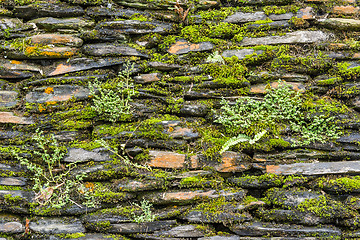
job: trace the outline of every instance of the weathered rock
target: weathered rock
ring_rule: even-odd
[[[27,38],[32,44],[49,45],[49,44],[60,45],[64,45],[74,47],[79,47],[83,44],[83,40],[80,38],[76,37],[72,35],[64,34],[38,34]]]
[[[9,112],[0,112],[0,123],[4,123],[21,124],[32,124],[33,122],[29,119],[22,117],[20,117],[13,114],[15,113]]]
[[[153,235],[155,235],[167,237],[184,238],[196,238],[203,237],[205,234],[201,231],[197,229],[196,228],[195,226],[191,225],[183,225],[172,228],[170,230],[158,232]]]
[[[42,71],[40,67],[36,65],[14,60],[0,60],[0,63],[2,67],[0,69],[0,78],[9,79],[15,79],[13,80],[27,78],[34,76],[35,73],[42,73]]]
[[[108,230],[108,232],[113,233],[130,234],[128,233],[150,233],[161,230],[162,229],[166,229],[176,224],[176,220],[168,220],[166,221],[156,221],[152,222],[134,223],[125,223],[113,224],[109,225],[112,227]]]
[[[46,76],[54,76],[68,73],[82,71],[96,68],[100,68],[109,66],[118,65],[124,63],[124,59],[112,58],[97,59],[81,58],[75,58],[68,61],[66,61],[53,65],[55,66],[48,67],[46,72]]]
[[[282,21],[277,21],[266,23],[259,23],[249,24],[247,27],[247,29],[251,30],[254,29],[267,29],[271,30],[272,29],[276,29],[289,28],[290,26],[289,22],[285,20],[280,20]]]
[[[252,55],[258,55],[262,54],[264,52],[261,50],[255,50],[251,48],[247,49],[235,50],[226,50],[222,53],[222,57],[225,57],[230,58],[234,56],[235,56],[240,60],[242,60],[248,57],[252,57]],[[255,57],[257,56],[253,56]]]
[[[64,3],[58,3],[54,4],[50,3],[42,3],[40,2],[35,5],[33,4],[28,5],[24,6],[15,6],[14,10],[13,11],[15,16],[19,18],[26,18],[24,19],[43,17],[51,17],[62,18],[82,16],[85,12],[83,8],[79,6],[74,6],[68,5]]]
[[[141,34],[156,33],[163,34],[171,32],[173,29],[173,25],[168,23],[152,22],[147,21],[129,20],[121,20],[119,21],[102,22],[96,25],[95,29],[110,29],[113,31],[125,34]]]
[[[242,153],[238,153],[229,151],[227,151],[222,154],[220,164],[216,164],[215,169],[217,171],[223,173],[238,172],[242,172],[247,170],[251,168],[251,164],[248,163],[252,160],[251,159],[248,155]]]
[[[17,98],[18,96],[18,92],[14,91],[0,91],[0,108],[10,108],[15,106],[18,102]]]
[[[162,77],[162,74],[160,73],[151,73],[147,74],[142,74],[138,76],[134,77],[135,82],[138,83],[143,84],[155,82],[160,81]]]
[[[86,14],[91,17],[99,19],[110,18],[110,17],[115,18],[126,18],[128,19],[134,16],[139,15],[143,16],[150,17],[150,13],[133,9],[123,8],[117,8],[113,7],[111,8],[107,8],[96,6],[94,7],[90,7],[86,8]]]
[[[235,235],[231,235],[227,236],[229,235],[224,236],[216,235],[217,236],[205,237],[200,238],[197,240],[240,240],[240,237]]]
[[[105,149],[95,149],[91,151],[89,151],[79,148],[70,148],[67,155],[64,159],[63,161],[67,162],[71,162],[75,163],[93,161],[106,161],[111,160],[110,155],[103,150]]]
[[[149,151],[150,158],[150,162],[147,164],[151,167],[167,168],[178,169],[184,168],[186,163],[185,161],[186,159],[186,155],[184,154],[180,154],[172,152],[158,151]]]
[[[209,199],[217,198],[220,197],[216,192],[215,190],[204,191],[202,190],[197,190],[195,191],[187,191],[165,192],[154,192],[144,195],[144,199],[148,200],[154,204],[161,204],[159,205],[168,204],[175,204],[184,205],[189,204],[196,201],[203,201]]]
[[[10,32],[17,32],[21,31],[30,30],[34,28],[34,25],[26,23],[25,25],[20,19],[16,18],[0,18],[0,29],[9,31]]]
[[[139,0],[135,1],[129,0],[116,0],[115,2],[121,5],[128,7],[130,7],[142,9],[155,9],[159,10],[163,9],[164,10],[173,8],[177,2],[173,0],[169,1],[155,0],[150,2],[146,0]],[[207,1],[203,0],[199,0],[196,4],[196,8],[201,9],[206,9],[217,6],[220,2],[221,1],[215,0]],[[190,7],[190,3],[181,1],[180,6],[186,9]]]
[[[81,38],[85,41],[102,41],[100,42],[107,41],[118,41],[122,43],[126,43],[128,40],[128,36],[123,33],[120,31],[115,31],[112,29],[97,29],[99,30],[93,29],[95,30],[87,31],[83,31],[80,35]]]
[[[319,24],[331,29],[348,30],[355,30],[355,31],[360,29],[360,20],[353,19],[339,18],[328,18],[324,20],[319,20]]]
[[[319,237],[330,237],[341,236],[342,233],[340,229],[332,227],[304,227],[300,225],[284,225],[267,223],[257,222],[247,223],[235,225],[230,227],[231,231],[240,236],[261,236],[265,235],[276,236],[280,237],[285,236],[289,237],[292,236],[300,237],[313,236],[315,235]]]
[[[264,12],[245,13],[241,12],[237,12],[232,15],[228,16],[224,21],[224,22],[233,23],[243,23],[255,21],[261,20],[265,20],[267,17]]]
[[[169,53],[177,55],[185,54],[190,52],[194,52],[209,51],[213,49],[215,47],[212,43],[208,42],[195,43],[191,43],[185,40],[177,40],[173,45],[172,44],[168,50]]]
[[[250,89],[250,93],[255,94],[265,94],[267,91],[269,84],[258,84],[256,85],[252,85]],[[305,85],[301,83],[295,82],[287,82],[284,84],[288,85],[294,90],[301,92],[305,92]],[[276,82],[271,82],[270,85],[272,89],[277,88],[279,87],[279,83],[278,81]]]
[[[11,186],[25,186],[26,184],[26,179],[25,179],[21,177],[1,177],[0,180],[0,185]]]
[[[49,234],[68,234],[72,233],[85,232],[85,229],[81,222],[77,219],[69,218],[61,217],[63,218],[39,218],[35,220],[37,221],[31,221],[29,225],[29,228],[33,231],[38,233]]]
[[[271,14],[267,17],[274,21],[286,20],[290,20],[294,15],[293,13],[286,13],[282,14]]]
[[[208,107],[204,105],[184,105],[180,110],[180,114],[184,116],[202,117],[206,116],[206,115],[209,111]]]
[[[314,8],[310,7],[305,7],[307,8],[303,8],[299,9],[297,13],[296,12],[296,17],[301,18],[305,20],[314,20],[316,16],[316,14]]]
[[[287,35],[281,36],[271,36],[267,37],[251,38],[245,37],[240,44],[243,46],[262,45],[268,45],[285,44],[310,43],[314,43],[326,41],[330,39],[331,35],[322,31],[297,31],[295,32],[285,34]]]
[[[9,234],[22,233],[25,231],[25,227],[22,223],[21,219],[19,217],[7,214],[1,214],[0,217],[0,232],[2,233]]]
[[[189,212],[183,217],[183,218],[189,222],[196,223],[229,223],[240,222],[251,221],[252,219],[251,215],[246,213],[243,214],[226,211],[216,213],[197,211],[198,210],[193,210]]]
[[[161,179],[142,179],[134,180],[126,179],[122,179],[117,182],[117,189],[120,191],[125,191],[134,192],[145,191],[149,190],[160,189],[166,186],[166,182]]]
[[[285,165],[270,165],[266,166],[266,172],[270,173],[286,175],[297,174],[307,175],[309,176],[313,175],[336,174],[356,174],[360,172],[360,161],[349,161],[345,162],[325,162],[303,163],[297,163]]]
[[[332,10],[332,11],[334,14],[345,15],[351,15],[356,14],[358,13],[360,9],[359,7],[356,7],[349,5],[345,6],[334,6]]]
[[[15,50],[11,49],[7,52],[7,57],[14,59],[21,59],[19,60],[26,59],[54,59],[69,58],[77,54],[78,50],[77,48],[69,47],[53,47],[47,46],[43,47],[33,46],[26,46],[23,50],[13,49]]]
[[[134,56],[146,58],[149,58],[149,56],[140,52],[134,48],[129,47],[125,45],[116,44],[102,43],[96,43],[94,44],[87,44],[82,47],[82,51],[87,55],[103,57],[106,56]]]
[[[81,86],[67,85],[56,85],[56,86],[36,88],[34,89],[26,95],[26,101],[30,103],[39,103],[54,102],[58,102],[67,101],[73,98],[77,99],[78,100],[83,100],[89,98],[90,94],[89,90]]]
[[[171,71],[176,70],[180,68],[181,68],[181,66],[177,64],[170,64],[159,62],[148,62],[148,66],[156,69],[162,71]]]
[[[63,18],[65,19],[59,18],[48,17],[44,18],[40,18],[29,21],[29,23],[35,23],[38,28],[44,29],[48,31],[54,31],[60,29],[71,29],[78,30],[82,29],[91,28],[95,26],[95,23],[91,21],[85,19],[79,18]]]

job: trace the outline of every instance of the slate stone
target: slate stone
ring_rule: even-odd
[[[191,52],[197,52],[208,51],[212,50],[215,46],[211,43],[209,42],[191,43],[185,40],[179,40],[170,46],[170,47],[167,51],[169,52],[167,53],[178,55],[185,54]]]
[[[271,203],[277,206],[285,207],[285,208],[289,209],[293,209],[300,205],[302,203],[306,201],[312,200],[316,200],[320,199],[323,195],[314,192],[303,190],[296,190],[298,189],[290,190],[275,188],[274,188],[269,190],[266,194],[266,195]]]
[[[36,46],[28,46],[23,50],[25,51],[22,51],[18,49],[11,49],[6,53],[9,58],[22,60],[23,59],[56,59],[69,58],[77,54],[78,50],[77,48],[69,47],[42,47],[40,48]]]
[[[177,139],[192,140],[196,139],[200,137],[198,133],[193,130],[194,129],[184,127],[176,126],[176,127],[168,129],[166,133],[172,138]]]
[[[328,19],[324,19],[318,20],[319,24],[325,27],[332,29],[336,29],[346,31],[352,30],[357,31],[360,29],[360,20],[353,19],[339,18],[326,18]]]
[[[7,60],[1,59],[3,60],[0,60],[1,67],[0,68],[0,78],[17,80],[18,79],[28,78],[34,76],[35,73],[42,73],[42,69],[38,66],[34,64],[30,64],[25,62],[14,60]]]
[[[125,223],[113,224],[109,225],[112,227],[107,231],[110,233],[119,233],[123,234],[138,233],[151,233],[162,229],[166,229],[176,224],[176,220],[167,220],[165,221],[144,222],[142,223]]]
[[[256,21],[263,20],[265,20],[267,17],[264,12],[245,13],[243,12],[237,12],[232,15],[228,16],[224,21],[224,22],[233,23],[244,23]]]
[[[97,233],[84,233],[84,236],[80,237],[71,238],[68,237],[65,239],[70,240],[124,240],[128,239],[119,235],[113,235]],[[58,240],[64,239],[59,237],[53,237],[55,238],[51,238],[51,240]]]
[[[185,116],[200,117],[204,117],[209,111],[208,107],[204,105],[190,105],[184,104],[184,105],[180,110],[180,115]]]
[[[285,13],[283,14],[271,14],[267,17],[270,19],[274,21],[289,20],[295,15],[292,13]]]
[[[150,161],[147,165],[151,167],[163,168],[180,169],[185,167],[186,154],[179,154],[174,152],[156,151],[149,151]]]
[[[118,21],[112,21],[102,22],[96,25],[95,29],[110,29],[113,31],[118,32],[124,34],[145,34],[154,33],[163,34],[171,32],[173,29],[173,24],[168,23],[164,23],[152,21],[151,22],[147,21],[131,20],[120,20]]]
[[[31,40],[29,41],[33,44],[50,45],[48,44],[60,45],[64,45],[74,47],[78,47],[82,46],[83,42],[84,41],[80,38],[76,37],[72,35],[66,34],[38,34],[27,38],[26,40]]]
[[[312,7],[307,7],[299,9],[297,13],[296,12],[296,17],[301,18],[305,20],[313,20],[317,17],[316,10]]]
[[[0,112],[0,123],[4,123],[21,124],[33,124],[33,121],[24,117],[22,117],[14,115],[14,113],[10,112]]]
[[[134,48],[129,47],[125,45],[116,44],[104,43],[97,43],[93,44],[87,44],[82,47],[83,54],[84,53],[88,55],[102,57],[107,56],[111,56],[113,57],[118,56],[134,56],[146,58],[149,58],[149,56],[140,52]]]
[[[169,230],[158,232],[155,235],[167,237],[184,238],[195,238],[204,237],[205,233],[197,229],[196,228],[194,225],[180,225]]]
[[[140,179],[134,180],[126,179],[122,179],[117,182],[117,184],[116,188],[120,191],[138,192],[143,191],[158,189],[159,189],[163,188],[166,184],[165,183],[162,179]]]
[[[230,58],[234,56],[235,56],[240,60],[242,60],[254,54],[259,55],[263,53],[263,52],[264,51],[260,50],[255,51],[254,49],[250,48],[249,49],[233,50],[227,50],[223,51],[222,56],[223,57]],[[255,55],[254,58],[256,57]]]
[[[240,236],[259,236],[268,235],[274,237],[280,237],[284,236],[291,237],[289,236],[297,237],[301,237],[312,236],[316,235],[318,237],[336,237],[336,236],[340,237],[342,233],[340,229],[333,227],[328,226],[316,227],[304,227],[300,225],[289,225],[291,224],[284,225],[268,223],[256,222],[251,223],[247,223],[235,225],[230,227],[231,231]]]
[[[0,185],[11,186],[25,186],[26,184],[26,179],[22,177],[1,177],[0,180]]]
[[[15,106],[18,102],[17,98],[18,96],[18,92],[14,91],[0,91],[0,108],[10,108]]]
[[[22,223],[22,220],[18,217],[13,215],[7,214],[1,214],[0,217],[0,232],[6,234],[11,234],[22,233],[25,231],[25,227]]]
[[[251,215],[249,214],[233,213],[235,212],[225,211],[217,213],[206,212],[194,210],[190,210],[183,218],[185,220],[191,223],[229,223],[240,222],[251,221],[252,219]]]
[[[5,30],[7,30],[11,32],[16,32],[30,30],[34,29],[35,26],[31,24],[28,23],[24,24],[21,19],[16,18],[0,17],[0,29]]]
[[[82,31],[80,35],[80,36],[83,40],[88,42],[90,41],[109,42],[113,41],[117,41],[121,43],[125,43],[129,41],[129,37],[125,34],[120,31],[115,31],[112,29],[93,29],[95,30],[87,31]]]
[[[148,66],[152,68],[154,68],[161,71],[173,71],[178,69],[182,67],[181,66],[177,64],[171,64],[159,62],[148,62]]]
[[[80,18],[60,18],[46,17],[44,18],[40,18],[29,21],[29,23],[35,23],[38,28],[44,29],[48,31],[55,31],[59,29],[71,29],[78,30],[82,29],[91,28],[95,26],[95,22]]]
[[[260,29],[276,29],[289,28],[290,26],[289,22],[285,20],[281,20],[283,21],[276,21],[267,23],[253,24],[249,24],[247,27],[247,29],[251,30]]]
[[[325,162],[303,163],[297,163],[285,165],[270,165],[266,166],[266,172],[271,173],[285,175],[299,174],[309,176],[314,175],[337,174],[356,174],[360,172],[360,161],[347,161],[345,162]]]
[[[161,205],[172,204],[185,205],[198,201],[202,201],[210,199],[218,198],[220,197],[215,190],[210,190],[206,191],[202,190],[198,190],[194,191],[178,191],[158,192],[154,192],[148,193],[142,197],[147,200],[154,204]]]
[[[278,80],[277,82],[271,82],[268,84],[260,84],[252,85],[250,89],[250,93],[255,94],[265,94],[270,83],[271,88],[274,89],[278,88],[279,84]],[[285,84],[291,87],[291,89],[296,90],[294,91],[304,92],[306,91],[305,86],[304,84],[297,82],[286,82]]]
[[[228,235],[224,236],[216,235],[217,236],[205,237],[200,238],[197,240],[240,240],[240,237],[235,235]]]
[[[248,163],[251,161],[251,158],[247,155],[243,153],[232,152],[230,151],[225,151],[221,156],[220,164],[216,164],[215,169],[217,171],[223,173],[229,173],[242,172],[250,169],[252,165]]]
[[[79,6],[73,6],[63,3],[58,3],[54,4],[50,3],[41,3],[41,2],[34,5],[32,4],[24,6],[15,6],[13,11],[15,16],[19,18],[23,18],[27,19],[39,17],[54,17],[58,18],[75,17],[84,15],[85,12],[83,8]]]
[[[99,162],[111,160],[111,159],[108,153],[102,149],[95,149],[91,151],[89,151],[79,148],[69,148],[68,151],[67,156],[62,160],[65,162],[79,163],[82,162],[94,161]]]
[[[35,103],[58,102],[67,101],[73,98],[74,98],[78,100],[84,100],[90,97],[90,91],[87,89],[81,86],[69,85],[54,85],[56,86],[46,87],[36,88],[32,91],[27,94],[26,95],[26,101],[30,103]]]
[[[85,232],[85,229],[80,220],[73,218],[68,218],[64,217],[58,218],[50,218],[45,217],[41,218],[37,218],[34,222],[34,220],[30,222],[29,226],[30,230],[31,230],[38,233],[49,234],[68,234],[81,232]]]
[[[135,15],[140,15],[148,17],[151,15],[147,12],[141,11],[135,9],[121,8],[117,8],[112,6],[111,8],[107,8],[96,6],[94,7],[90,7],[86,8],[86,14],[91,17],[94,18],[98,19],[111,18],[124,18],[128,19]]]
[[[129,0],[116,0],[115,2],[118,4],[123,6],[136,8],[141,9],[153,9],[160,10],[173,9],[176,3],[177,2],[173,0],[169,1],[155,0],[150,1],[144,0],[135,0],[137,1]],[[201,9],[207,9],[219,5],[220,1],[216,0],[207,1],[203,0],[201,0],[196,3],[196,8]],[[190,3],[186,2],[180,2],[182,8],[186,9],[190,7]]]
[[[240,44],[241,44],[241,46],[264,45],[288,44],[296,44],[300,43],[304,44],[308,43],[316,43],[325,41],[330,40],[331,36],[331,35],[322,31],[297,31],[289,33],[288,33],[283,36],[272,36],[255,38],[251,38],[245,37]]]
[[[68,61],[61,62],[52,66],[48,67],[46,71],[46,75],[47,77],[60,75],[63,74],[74,72],[82,71],[96,68],[100,68],[105,67],[117,65],[124,63],[124,59],[114,58],[93,59],[85,58],[73,58]]]
[[[161,80],[162,76],[162,74],[160,73],[150,73],[148,74],[142,74],[138,76],[135,76],[134,79],[135,83],[145,84],[148,83],[156,82]]]

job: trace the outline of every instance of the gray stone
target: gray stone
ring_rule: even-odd
[[[34,64],[31,64],[20,61],[13,60],[9,60],[1,59],[0,62],[1,67],[0,68],[0,78],[8,79],[12,79],[16,80],[17,79],[27,78],[31,77],[35,75],[35,73],[41,73],[42,75],[42,69],[38,66]]]
[[[126,18],[128,19],[135,15],[140,15],[148,17],[151,15],[147,12],[132,9],[124,8],[118,8],[114,7],[110,8],[106,8],[97,6],[93,7],[90,7],[86,8],[86,14],[91,17],[100,19],[109,18]]]
[[[45,17],[54,17],[58,18],[75,17],[84,15],[85,12],[83,8],[79,6],[71,6],[64,3],[55,3],[57,4],[49,3],[42,3],[40,2],[35,5],[33,4],[28,5],[24,6],[15,6],[14,10],[13,11],[15,16],[19,18],[26,18]]]
[[[10,108],[15,106],[18,102],[17,98],[18,96],[18,92],[14,91],[0,91],[0,108]]]
[[[251,221],[252,219],[251,215],[244,213],[245,214],[230,212],[232,211],[227,211],[219,210],[219,212],[214,213],[202,211],[194,210],[190,210],[183,218],[187,221],[193,223],[231,223],[238,222]]]
[[[95,30],[87,31],[82,31],[80,35],[81,38],[85,41],[99,41],[103,42],[106,41],[108,42],[113,41],[117,41],[123,43],[125,43],[129,41],[128,38],[129,38],[126,34],[121,32],[122,31],[115,31],[112,29],[93,29]]]
[[[49,234],[68,234],[81,232],[85,232],[85,229],[80,220],[73,218],[68,218],[64,217],[60,218],[48,218],[42,217],[44,218],[39,218],[35,221],[31,221],[29,225],[30,230],[31,230],[38,233]]]
[[[162,76],[162,74],[160,73],[151,73],[147,74],[142,74],[138,76],[134,77],[135,82],[138,83],[142,84],[156,82],[161,80]]]
[[[259,209],[256,213],[258,217],[264,221],[269,222],[286,223],[299,224],[307,226],[315,226],[321,224],[328,223],[331,221],[330,220],[316,216],[315,215],[310,213],[306,213],[294,210],[272,209],[271,210],[263,209]]]
[[[90,97],[90,91],[87,89],[81,86],[69,85],[56,85],[56,86],[36,88],[34,89],[26,95],[26,101],[30,103],[39,103],[54,102],[58,102],[67,101],[73,98],[77,99],[78,100],[84,100]]]
[[[267,17],[264,12],[245,13],[241,12],[237,12],[232,15],[228,16],[224,21],[224,22],[233,23],[243,23],[255,21],[261,20],[265,20]]]
[[[124,59],[114,58],[90,59],[88,58],[73,58],[68,61],[61,62],[47,68],[46,73],[46,77],[60,75],[68,73],[82,71],[97,68],[107,67],[110,66],[119,65],[124,63]]]
[[[246,59],[244,58],[249,57],[254,54],[259,55],[263,53],[263,52],[264,51],[260,50],[255,51],[254,49],[250,48],[249,49],[233,50],[226,50],[222,53],[222,57],[225,57],[230,58],[234,56],[236,56],[239,60]]]
[[[64,34],[37,34],[39,35],[34,35],[25,39],[25,41],[30,40],[31,44],[50,45],[64,45],[74,47],[79,47],[83,44],[83,40],[80,38],[76,37],[72,35]]]
[[[290,20],[294,15],[293,13],[287,13],[283,14],[271,14],[267,17],[274,21],[286,20]]]
[[[197,240],[240,240],[240,237],[235,235],[226,236],[222,236],[218,235],[217,236],[205,237],[200,238]]]
[[[360,20],[353,19],[339,18],[328,18],[324,20],[322,19],[318,21],[319,24],[331,29],[348,30],[354,30],[356,31],[360,29]]]
[[[25,25],[22,21],[23,20],[21,20],[17,18],[4,18],[0,17],[0,29],[2,30],[6,30],[12,32],[16,32],[21,31],[30,30],[34,28],[34,25],[26,23]]]
[[[183,238],[197,238],[204,237],[205,233],[197,229],[196,228],[194,225],[180,225],[182,226],[178,226],[166,231],[157,232],[156,235],[168,237]]]
[[[101,56],[99,57],[108,56],[134,56],[146,58],[149,58],[149,56],[140,52],[134,48],[129,47],[125,45],[116,44],[104,43],[96,43],[94,44],[87,44],[82,47],[82,50],[85,54],[93,56]]]
[[[182,67],[181,66],[177,64],[171,64],[159,62],[148,62],[148,66],[156,69],[162,71],[173,71],[178,69]]]
[[[65,19],[59,18],[47,17],[45,18],[40,18],[29,21],[29,23],[35,23],[38,28],[45,29],[49,31],[54,31],[60,29],[71,29],[78,30],[83,29],[90,28],[94,27],[95,23],[92,21],[80,18],[63,18]]]
[[[290,236],[300,237],[312,236],[316,235],[318,237],[336,237],[336,236],[340,237],[342,233],[340,229],[333,227],[328,227],[324,226],[320,227],[304,227],[300,225],[284,225],[268,223],[256,222],[248,223],[235,225],[230,227],[231,231],[240,236],[259,236],[268,235],[273,237]]]
[[[96,161],[98,162],[111,160],[111,159],[108,153],[104,152],[104,149],[95,149],[91,151],[89,151],[79,148],[70,148],[67,155],[64,159],[63,161],[68,162],[77,163],[81,162]]]
[[[168,220],[164,221],[145,222],[141,223],[125,223],[113,224],[109,225],[112,227],[107,232],[114,233],[128,234],[133,233],[150,233],[161,230],[162,229],[166,229],[176,224],[176,220]]]
[[[0,180],[0,185],[11,186],[25,186],[26,184],[26,179],[21,177],[1,177]]]
[[[161,0],[154,0],[150,1],[146,0],[116,0],[115,2],[120,5],[128,7],[136,8],[141,9],[151,9],[162,10],[173,9],[177,2],[174,0],[165,1]],[[201,9],[207,9],[212,7],[216,7],[221,2],[218,0],[210,0],[212,1],[204,0],[200,0],[196,2],[196,8]],[[187,9],[191,6],[190,3],[186,1],[187,2],[181,1],[180,4],[182,8]]]
[[[270,165],[266,166],[266,172],[271,173],[285,175],[291,175],[295,174],[300,175],[306,175],[310,176],[313,175],[336,174],[356,174],[360,173],[360,161],[346,161],[341,162],[325,162],[303,163],[297,163],[285,165]]]
[[[202,117],[206,115],[209,111],[208,107],[204,105],[190,105],[184,104],[184,105],[180,110],[180,114],[184,116]]]
[[[255,38],[251,38],[245,37],[240,44],[243,46],[262,45],[267,45],[286,44],[309,43],[315,43],[330,40],[331,36],[331,35],[322,31],[297,31],[295,32],[287,33],[286,35],[282,36],[272,36]]]
[[[118,20],[120,21],[116,21],[102,22],[96,25],[95,29],[110,29],[113,31],[125,34],[141,34],[156,33],[163,34],[171,32],[173,29],[173,24],[167,23],[155,22],[132,20]]]
[[[258,23],[248,25],[247,28],[248,29],[250,30],[255,29],[274,29],[289,28],[290,26],[290,25],[287,20],[284,20],[280,21],[276,21],[267,23],[263,23],[257,24]]]
[[[166,184],[164,180],[162,179],[143,179],[131,180],[127,178],[118,181],[117,184],[116,188],[120,191],[137,192],[151,190],[164,188]]]

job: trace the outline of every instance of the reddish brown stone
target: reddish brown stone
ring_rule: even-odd
[[[267,90],[269,87],[274,88],[278,88],[279,84],[279,82],[272,82],[269,84],[260,84],[251,86],[250,91],[250,93],[257,94],[265,94]],[[287,85],[291,86],[292,89],[301,92],[305,92],[305,87],[302,83],[292,82],[286,82],[286,86]]]
[[[244,154],[229,151],[222,153],[221,163],[215,167],[216,171],[221,172],[242,172],[251,168],[251,166],[248,162],[250,159],[250,157]]]
[[[213,198],[219,196],[217,195],[213,195],[217,192],[214,190],[210,190],[205,192],[201,191],[190,191],[166,193],[163,194],[163,200],[166,201],[176,202],[183,201],[187,201],[196,199],[200,199]]]
[[[150,158],[150,162],[147,164],[152,167],[163,168],[179,169],[185,167],[185,163],[186,155],[184,154],[180,154],[172,152],[160,151],[151,151],[149,152]]]
[[[141,74],[140,76],[136,76],[134,79],[136,83],[140,83],[142,84],[146,83],[150,83],[154,82],[159,81],[161,80],[162,74],[160,73],[151,73],[149,74]]]
[[[333,9],[333,13],[338,14],[342,14],[346,15],[357,14],[359,11],[359,7],[355,7],[350,5],[346,6],[335,6]]]
[[[32,124],[32,122],[25,119],[25,118],[13,115],[15,114],[11,112],[0,112],[0,123],[6,123],[23,124]]]
[[[82,45],[83,41],[83,40],[77,37],[71,36],[73,35],[61,34],[38,34],[40,35],[35,35],[28,38],[33,44],[39,44],[43,45],[56,44],[71,46],[78,47]]]
[[[212,43],[208,42],[196,43],[196,44],[188,42],[189,41],[183,40],[179,40],[169,48],[168,52],[172,54],[185,54],[190,52],[205,51],[213,50],[214,46]]]
[[[297,13],[297,17],[301,18],[305,20],[310,20],[315,19],[315,12],[313,8],[311,7],[308,7],[300,9],[299,10]]]

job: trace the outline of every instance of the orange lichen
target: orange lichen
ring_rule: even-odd
[[[54,101],[50,101],[46,102],[46,104],[47,106],[52,105],[54,105],[58,102]]]
[[[40,104],[38,105],[38,109],[41,113],[42,112],[46,110],[46,108],[44,108],[42,104]]]
[[[94,188],[94,183],[88,182],[87,183],[86,181],[85,186],[88,190],[89,192],[93,192]]]
[[[11,64],[21,64],[21,61],[13,60],[11,60]]]
[[[44,92],[47,94],[50,94],[54,92],[54,89],[51,87],[47,87]]]

